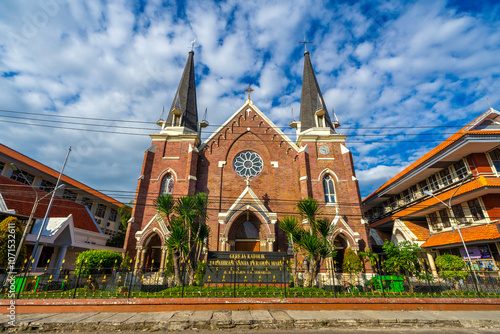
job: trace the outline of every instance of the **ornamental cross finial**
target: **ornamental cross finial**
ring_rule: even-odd
[[[251,87],[250,84],[247,89],[243,90],[247,92],[248,92],[248,100],[250,100],[250,93],[254,91]]]
[[[191,51],[194,51],[195,44],[196,40],[196,38],[192,41],[191,42]]]
[[[246,186],[249,187],[250,185],[251,179],[250,181],[250,176],[247,176],[245,179]]]
[[[313,42],[311,42],[307,41],[306,36],[304,36],[304,41],[302,42],[298,42],[298,44],[304,44],[305,50],[306,53],[307,51],[307,44],[313,44]]]

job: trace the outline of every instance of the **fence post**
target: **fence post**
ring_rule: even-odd
[[[135,270],[133,268],[131,271],[130,269],[130,274],[131,274],[129,287],[128,291],[127,298],[130,298],[131,294],[132,286],[134,278],[134,274]]]
[[[332,257],[331,260],[331,264],[330,268],[332,275],[332,286],[334,294],[334,298],[337,298],[336,292],[335,277],[335,262]]]
[[[83,270],[84,264],[84,262],[82,258],[82,263],[80,267],[80,271],[79,269],[77,279],[73,294],[72,298],[74,299],[76,295],[77,288],[78,288],[80,277]]]
[[[430,286],[430,282],[427,269],[426,261],[423,259],[424,270],[426,275],[426,280],[429,288],[431,292],[431,297],[434,298],[434,294],[431,284]]]
[[[387,298],[386,295],[384,287],[384,282],[382,278],[382,274],[380,266],[380,264],[379,260],[376,260],[379,276],[380,280],[380,284],[384,298]]]
[[[234,260],[232,261],[233,267],[232,266],[233,272],[233,298],[236,298],[236,293],[235,295],[236,289],[236,269]]]
[[[286,283],[287,285],[286,276],[287,266],[287,262],[286,257],[283,257],[283,273],[284,291],[284,298],[287,298]]]

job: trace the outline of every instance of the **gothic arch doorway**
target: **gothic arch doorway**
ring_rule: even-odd
[[[146,246],[146,253],[145,270],[151,270],[156,271],[160,268],[161,260],[161,248],[162,244],[159,234],[154,233],[145,244]]]
[[[334,242],[335,250],[337,250],[337,254],[336,255],[333,259],[334,260],[334,264],[335,272],[341,273],[342,272],[342,268],[344,257],[345,250],[347,249],[348,245],[348,244],[345,238],[342,234],[339,234],[335,237]]]
[[[258,217],[250,211],[247,211],[239,216],[233,223],[228,235],[229,239],[230,249],[233,251],[260,251],[260,244],[263,234],[261,230],[263,226]]]

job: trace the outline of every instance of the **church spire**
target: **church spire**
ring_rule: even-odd
[[[194,67],[193,57],[195,53],[191,50],[188,57],[179,86],[176,93],[165,124],[168,127],[175,126],[184,127],[197,133],[198,119],[197,106]]]
[[[302,132],[315,127],[328,127],[334,130],[334,127],[332,123],[322,96],[310,59],[308,51],[304,51],[304,65],[301,97],[300,110],[300,127]]]

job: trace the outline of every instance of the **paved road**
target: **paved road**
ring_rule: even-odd
[[[151,331],[183,331],[203,333],[207,330],[220,330],[233,332],[252,331],[256,330],[271,333],[276,329],[284,330],[279,332],[284,333],[293,328],[302,332],[344,333],[369,333],[382,330],[387,333],[390,328],[395,333],[406,332],[411,333],[411,329],[417,329],[419,333],[486,333],[500,333],[500,311],[389,311],[351,310],[339,311],[266,310],[232,311],[227,310],[209,311],[186,311],[154,312],[144,312],[140,313],[124,312],[55,313],[49,314],[16,314],[16,326],[13,328],[8,325],[7,315],[3,315],[0,330],[22,330],[27,331],[62,332],[77,331],[82,332]]]
[[[499,329],[472,329],[440,328],[421,328],[411,329],[391,328],[350,329],[326,328],[319,328],[315,329],[301,329],[300,334],[311,334],[315,333],[324,334],[370,334],[379,333],[396,334],[404,332],[406,334],[484,334],[499,333]],[[240,329],[220,330],[192,330],[175,331],[176,334],[204,334],[225,333],[236,334],[234,333],[275,334],[298,334],[298,329],[287,330],[275,329],[277,330],[263,329],[244,330]],[[143,331],[121,331],[120,334],[136,334]],[[54,334],[75,333],[71,331],[65,331],[61,332],[43,332],[49,334]],[[96,334],[101,332],[79,332],[79,334]],[[173,333],[170,331],[156,331],[153,333]]]

